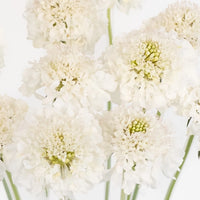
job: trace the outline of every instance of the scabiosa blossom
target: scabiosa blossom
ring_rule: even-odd
[[[104,32],[106,29],[96,5],[93,0],[32,0],[28,6],[26,13],[28,24],[28,38],[32,40],[35,47],[45,47],[51,44],[74,46],[76,45],[80,48],[87,49],[94,49],[95,44],[96,42]]]
[[[31,191],[39,197],[44,191],[44,188],[53,190],[58,196],[60,198],[64,197],[72,199],[74,193],[87,191],[90,187],[102,179],[104,168],[104,163],[105,159],[103,151],[100,147],[102,140],[101,129],[94,117],[85,110],[81,110],[72,116],[51,108],[46,108],[43,112],[38,114],[27,116],[26,122],[19,129],[15,134],[14,143],[9,146],[5,151],[6,157],[5,163],[9,166],[9,170],[12,172],[13,176],[18,183],[24,185],[27,189]]]
[[[21,121],[24,117],[27,110],[27,106],[26,105],[23,101],[19,100],[14,100],[16,99],[6,96],[1,96],[0,99],[0,155],[2,155],[3,148],[8,144],[11,142],[12,138],[13,132],[17,126]]]
[[[187,93],[178,100],[178,113],[183,116],[187,118],[189,120],[188,127],[188,134],[193,135],[200,135],[200,86],[196,86],[198,87],[188,89]]]
[[[88,57],[84,56],[77,51],[69,52],[67,54],[55,50],[51,52],[46,56],[42,58],[39,62],[34,64],[33,67],[27,70],[24,75],[24,83],[21,88],[22,92],[26,95],[37,93],[38,89],[44,88],[44,101],[49,103],[62,98],[69,105],[74,105],[76,109],[81,106],[88,107],[95,111],[101,110],[106,107],[106,103],[110,100],[110,96],[108,92],[114,90],[116,85],[112,76],[101,69],[99,64],[96,63]]]
[[[161,13],[157,16],[148,21],[146,25],[151,28],[155,29],[159,29],[160,27],[164,27],[168,32],[172,30],[177,32],[178,36],[187,40],[192,44],[192,46],[198,49],[200,48],[200,5],[196,3],[189,1],[181,1],[169,5],[169,6],[165,11]]]
[[[25,115],[25,113],[27,110],[27,106],[20,100],[16,100],[10,97],[6,96],[1,96],[0,99],[0,180],[3,178],[4,174],[6,168],[3,162],[4,159],[3,150],[7,145],[11,143],[13,135],[13,132],[17,127]]]
[[[176,131],[170,129],[166,121],[159,117],[152,111],[146,111],[143,109],[138,108],[134,105],[126,105],[118,107],[114,110],[106,114],[102,120],[103,134],[105,139],[107,152],[109,152],[115,162],[112,172],[114,177],[114,175],[122,175],[123,173],[122,187],[127,195],[133,191],[135,184],[138,184],[151,186],[155,186],[163,171],[165,175],[173,177],[173,172],[177,170],[182,159],[182,147],[181,142],[175,133]]]
[[[140,103],[142,107],[151,106],[166,106],[172,103],[177,96],[185,92],[187,87],[197,84],[199,81],[197,70],[198,58],[194,49],[186,40],[178,40],[175,33],[167,33],[162,30],[155,32],[135,31],[115,41],[113,46],[108,48],[103,58],[105,66],[109,68],[112,74],[114,74],[119,84],[121,99],[126,102],[131,102]],[[192,76],[188,76],[189,73]]]

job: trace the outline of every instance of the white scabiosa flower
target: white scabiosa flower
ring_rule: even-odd
[[[35,47],[46,47],[53,44],[59,45],[70,46],[75,45],[84,50],[89,49],[94,49],[95,43],[105,31],[105,25],[102,21],[103,18],[101,17],[96,5],[93,0],[31,0],[28,6],[26,13],[28,24],[28,38],[34,41],[33,42]]]
[[[185,92],[187,87],[197,84],[199,80],[197,71],[198,59],[197,55],[193,47],[185,40],[178,40],[175,33],[167,33],[162,30],[155,32],[135,31],[115,41],[113,46],[109,47],[103,58],[105,66],[109,68],[112,74],[114,74],[119,84],[121,99],[126,102],[132,102],[139,103],[144,107],[149,105],[158,107],[161,106],[166,106],[172,103],[173,100],[179,95]],[[189,73],[192,76],[188,76]]]
[[[74,194],[78,192],[85,192],[94,184],[101,180],[103,175],[105,158],[103,151],[100,147],[102,140],[101,129],[94,117],[85,110],[80,110],[75,116],[70,116],[63,112],[58,112],[58,110],[48,109],[46,108],[43,112],[36,115],[28,116],[26,121],[15,134],[14,143],[9,146],[5,151],[6,158],[5,162],[8,166],[16,181],[31,191],[39,198],[40,194],[44,192],[45,189],[53,190],[58,196],[60,198],[64,197],[72,199]]]
[[[189,120],[188,129],[188,133],[191,135],[200,135],[200,86],[197,87],[188,89],[187,93],[178,100],[178,113],[183,116],[187,118]]]
[[[93,111],[97,110],[101,110],[106,107],[106,103],[110,100],[110,96],[108,92],[115,90],[116,85],[112,76],[101,69],[99,64],[87,57],[83,55],[76,51],[74,52],[64,53],[57,51],[49,52],[49,53],[46,57],[42,58],[39,62],[34,64],[33,67],[27,70],[24,75],[24,83],[21,88],[22,92],[26,95],[29,95],[37,92],[39,89],[44,88],[44,100],[46,103],[52,102],[61,98],[69,105],[74,105],[77,110],[77,106],[90,107]]]
[[[178,36],[187,40],[191,43],[194,48],[200,49],[200,4],[189,1],[180,1],[169,5],[169,7],[163,12],[159,14],[159,15],[147,22],[147,27],[155,29],[159,29],[160,27],[164,27],[168,32],[172,30],[177,32]]]
[[[3,161],[5,157],[3,154],[3,150],[6,146],[12,142],[13,133],[25,115],[25,113],[27,110],[27,106],[20,100],[16,100],[10,97],[6,96],[0,96],[0,180],[3,178],[4,174],[6,168],[3,162]]]
[[[1,96],[0,99],[0,154],[2,154],[3,148],[12,141],[12,138],[13,132],[19,124],[24,117],[27,110],[27,106],[26,105],[23,101],[19,100],[6,96]]]
[[[182,152],[183,146],[175,133],[176,131],[169,128],[168,123],[160,117],[160,118],[152,111],[146,111],[143,109],[136,108],[136,106],[131,105],[121,106],[106,114],[102,120],[103,134],[105,139],[107,151],[111,154],[114,161],[113,171],[112,169],[113,176],[119,175],[123,175],[122,187],[127,194],[132,192],[136,184],[146,185],[154,187],[157,183],[163,171],[166,176],[172,177],[175,170],[177,170],[182,160]]]

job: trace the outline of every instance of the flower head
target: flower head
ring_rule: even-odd
[[[13,133],[23,119],[27,110],[27,106],[20,100],[16,100],[10,97],[6,96],[1,96],[0,99],[0,180],[3,178],[5,173],[6,167],[4,163],[5,156],[3,153],[4,148],[5,148],[12,142],[13,134]]]
[[[106,144],[106,150],[112,154],[115,163],[113,167],[113,175],[116,174],[121,175],[123,172],[123,177],[122,186],[126,193],[128,194],[132,192],[136,183],[138,184],[154,186],[159,179],[159,175],[163,172],[169,176],[172,176],[181,162],[182,150],[180,142],[176,137],[175,132],[170,129],[162,118],[158,118],[153,111],[146,111],[143,109],[137,108],[132,105],[124,105],[126,106],[121,106],[106,114],[102,120],[103,133]]]
[[[10,97],[6,96],[1,96],[0,101],[0,155],[2,154],[3,150],[4,147],[9,144],[12,140],[13,132],[15,129],[19,124],[24,117],[27,110],[27,107],[25,103],[24,105],[24,102],[20,100],[16,100]]]
[[[90,107],[94,110],[100,110],[105,108],[106,103],[110,100],[110,96],[108,92],[115,89],[115,83],[111,75],[105,72],[105,70],[101,69],[99,65],[89,58],[77,52],[77,51],[66,54],[57,51],[56,53],[54,52],[49,53],[48,55],[40,60],[39,63],[35,63],[32,68],[28,69],[25,73],[24,78],[24,83],[21,89],[25,95],[29,95],[37,92],[38,89],[45,88],[44,94],[45,98],[44,99],[48,102],[52,102],[56,100],[60,97],[69,104],[79,106]]]
[[[28,189],[38,195],[45,189],[52,189],[60,198],[64,196],[71,199],[71,195],[78,192],[82,192],[88,190],[88,188],[102,179],[105,158],[103,151],[100,147],[101,142],[102,142],[101,129],[94,117],[85,110],[81,110],[72,116],[54,109],[46,108],[43,113],[27,117],[27,120],[15,134],[14,143],[9,146],[5,151],[6,157],[5,161],[13,175],[18,183],[23,185]]]
[[[93,49],[96,42],[104,32],[105,28],[102,19],[94,1],[92,0],[32,0],[27,9],[26,14],[28,22],[29,39],[33,40],[35,47],[45,47],[54,44],[66,46],[71,46],[77,45],[79,49],[82,48],[85,50],[89,49]]]
[[[152,29],[159,29],[160,27],[164,27],[168,32],[173,30],[173,31],[177,32],[178,36],[187,40],[191,43],[192,46],[199,49],[200,47],[200,8],[199,4],[191,2],[192,1],[180,1],[182,2],[177,2],[170,5],[169,6],[165,11],[161,13],[157,16],[153,18],[149,21],[147,22],[146,26]]]
[[[153,106],[166,106],[172,103],[176,97],[185,92],[186,88],[199,82],[197,65],[197,56],[192,46],[186,41],[177,39],[175,34],[171,33],[167,33],[162,30],[155,32],[135,31],[115,41],[113,46],[109,48],[103,58],[105,66],[109,68],[112,74],[114,74],[119,83],[120,95],[121,100],[127,102],[133,102],[137,103],[140,102],[141,106],[145,107],[149,105]],[[187,77],[190,72],[191,77]]]
[[[200,87],[198,86],[196,87],[190,88],[187,90],[187,94],[186,94],[177,100],[178,102],[178,114],[179,114],[185,117],[189,120],[188,127],[188,133],[192,135],[199,135],[200,125]]]

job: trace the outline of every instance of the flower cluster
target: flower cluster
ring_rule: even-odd
[[[128,195],[133,192],[135,184],[150,186],[158,185],[161,176],[172,178],[175,171],[179,169],[184,157],[184,150],[185,134],[180,135],[167,116],[166,112],[170,107],[175,117],[178,115],[188,121],[190,135],[195,134],[200,127],[200,71],[199,66],[200,8],[197,3],[183,2],[170,5],[164,12],[146,22],[140,30],[135,30],[112,40],[110,12],[115,3],[125,11],[136,5],[138,0],[113,0],[109,1],[99,0],[31,0],[26,11],[26,16],[28,23],[28,38],[33,40],[34,46],[45,48],[47,54],[29,68],[25,70],[20,91],[26,96],[34,95],[37,99],[41,100],[40,111],[32,110],[23,118],[27,107],[20,102],[7,97],[2,97],[0,101],[0,179],[6,166],[1,161],[5,162],[7,168],[13,175],[15,181],[29,190],[39,199],[44,199],[45,192],[53,191],[60,198],[73,200],[76,194],[87,191],[92,186],[108,177],[112,180],[115,176],[122,178],[122,191]],[[106,9],[109,9],[107,13],[110,45],[101,56],[96,59],[96,54],[88,55],[95,47],[98,40],[105,31],[104,17],[100,17],[100,13],[106,13]],[[105,168],[108,157],[112,160],[111,170],[107,174]]]
[[[153,18],[146,22],[144,26],[146,30],[153,29],[157,29],[164,28],[168,32],[174,31],[178,36],[180,40],[185,40],[189,42],[196,52],[197,56],[199,56],[200,42],[200,5],[197,1],[193,2],[187,1],[177,2],[172,4],[163,12],[162,12],[157,16]],[[190,119],[189,134],[196,134],[199,129],[199,101],[200,95],[199,97],[200,84],[197,78],[197,83],[185,88],[185,92],[181,92],[179,97],[176,101],[177,108],[179,114],[186,117]],[[197,72],[196,77],[199,78],[199,64],[197,61],[196,66]],[[189,70],[188,73],[189,74],[193,72],[190,69],[190,65],[188,65]],[[191,76],[187,82],[191,82],[193,75]],[[184,77],[188,77],[187,73]],[[194,61],[199,59],[195,58]],[[181,89],[181,86],[178,88]]]
[[[116,89],[116,83],[113,77],[103,65],[101,62],[96,60],[91,56],[86,55],[87,52],[93,50],[96,42],[105,31],[105,25],[99,17],[99,13],[101,9],[97,9],[96,2],[87,0],[82,1],[78,0],[74,1],[68,0],[60,1],[34,0],[29,4],[26,14],[28,23],[29,39],[32,39],[35,47],[44,47],[47,51],[47,55],[38,61],[33,63],[31,68],[26,69],[24,73],[23,82],[20,91],[27,96],[33,95],[43,102],[43,107],[41,112],[30,110],[21,126],[15,129],[14,136],[11,144],[4,149],[4,160],[9,171],[11,171],[15,181],[33,193],[37,199],[45,199],[44,194],[53,191],[59,198],[74,199],[74,195],[81,192],[85,192],[93,185],[103,180],[106,158],[103,146],[102,130],[97,117],[106,109],[107,102],[111,100],[111,93]]]

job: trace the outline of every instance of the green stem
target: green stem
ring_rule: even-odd
[[[112,45],[112,32],[111,19],[111,9],[109,8],[108,7],[107,12],[108,26],[108,31],[109,41],[109,45]]]
[[[7,171],[6,172],[7,176],[9,181],[14,194],[15,200],[20,200],[20,196],[17,188],[13,182],[11,173]]]
[[[106,183],[105,196],[105,200],[108,200],[109,199],[110,185],[110,181],[107,181]],[[107,169],[110,169],[111,167],[111,155],[107,162]],[[110,100],[107,104],[107,110],[110,111],[111,111],[112,105]]]
[[[123,189],[121,191],[121,195],[120,200],[125,200],[126,196]]]
[[[112,107],[112,104],[110,100],[107,104],[107,111],[111,111]]]
[[[12,200],[12,197],[7,183],[5,179],[3,179],[3,185],[7,195],[8,199],[8,200]]]
[[[108,200],[109,199],[110,185],[110,181],[107,181],[106,184],[105,196],[105,200]],[[110,157],[107,162],[107,169],[110,169],[111,167],[111,157]]]
[[[139,184],[136,184],[133,194],[132,200],[136,200],[136,199],[138,195],[139,188]]]
[[[131,194],[127,196],[127,200],[130,200],[131,198]]]
[[[194,137],[194,135],[191,135],[188,140],[185,151],[185,153],[182,164],[180,165],[179,170],[178,169],[174,176],[175,179],[172,180],[169,186],[167,193],[165,197],[165,200],[169,200],[171,196],[173,190],[177,180],[180,174],[185,162],[191,147]]]

